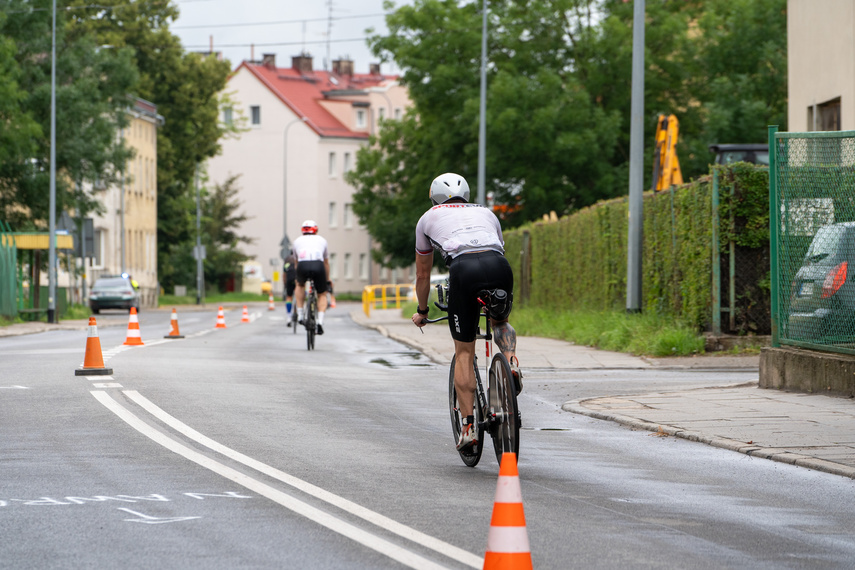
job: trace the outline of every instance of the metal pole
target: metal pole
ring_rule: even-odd
[[[56,0],[52,1],[52,28],[51,81],[50,126],[50,171],[49,194],[49,267],[48,272],[49,282],[47,322],[56,324],[56,282],[57,278],[56,267],[56,140]],[[34,283],[33,287],[38,287],[39,283]]]
[[[121,259],[121,269],[120,274],[124,275],[126,271],[126,248],[125,225],[125,169],[126,165],[123,160],[121,173],[120,192],[120,237]],[[124,140],[123,128],[120,128],[120,143],[123,144]]]
[[[770,194],[769,198],[770,216],[770,265],[771,307],[771,319],[772,347],[780,347],[779,310],[779,295],[780,287],[778,270],[779,260],[779,241],[781,214],[778,202],[777,171],[777,164],[778,158],[775,138],[778,130],[778,125],[768,126],[769,170],[769,182]]]
[[[711,215],[712,219],[711,228],[711,238],[712,292],[712,313],[711,317],[712,321],[712,334],[716,336],[721,336],[721,284],[720,267],[719,226],[720,222],[719,217],[719,182],[718,171],[714,169],[712,178],[711,207]]]
[[[485,163],[486,131],[486,77],[487,55],[487,0],[482,0],[482,47],[480,78],[479,130],[478,147],[477,202],[482,205],[486,205],[485,190]]]
[[[643,194],[643,147],[644,125],[644,29],[645,4],[644,0],[635,0],[633,22],[633,42],[631,106],[629,186],[629,211],[626,308],[628,312],[641,312],[641,285],[642,269],[641,264]]]
[[[196,298],[196,305],[202,304],[202,293],[204,289],[204,278],[201,239],[201,204],[198,169],[198,164],[195,172],[196,206],[196,241],[195,256],[197,261]]]

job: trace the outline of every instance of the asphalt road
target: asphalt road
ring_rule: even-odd
[[[229,311],[226,330],[214,330],[215,311],[181,313],[182,340],[167,340],[169,312],[142,312],[139,320],[145,347],[123,347],[126,330],[121,325],[98,328],[104,355],[115,374],[109,378],[73,376],[83,359],[85,331],[62,331],[0,339],[0,568],[481,568],[499,468],[494,456],[486,452],[475,470],[463,466],[454,450],[447,410],[447,370],[407,347],[355,325],[344,313],[330,312],[314,352],[305,350],[305,337],[284,328],[284,314],[256,306],[251,324],[240,324],[240,311]],[[561,411],[568,399],[617,393],[629,394],[754,380],[756,373],[642,370],[539,370],[529,375],[520,402],[523,426],[519,471],[528,533],[535,568],[849,568],[855,558],[855,481],[625,427]]]

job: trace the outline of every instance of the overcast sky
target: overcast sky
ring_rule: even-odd
[[[354,61],[355,73],[368,73],[370,63],[379,62],[366,45],[366,29],[372,27],[379,33],[386,34],[383,0],[176,0],[181,14],[169,29],[180,38],[187,51],[208,51],[213,40],[213,50],[221,52],[236,68],[243,60],[260,59],[263,53],[275,53],[278,67],[289,67],[292,57],[304,50],[312,54],[315,69],[324,69],[324,62],[329,54],[330,59],[348,58]],[[394,64],[384,63],[380,70],[385,73],[396,73],[400,71]],[[395,0],[395,5],[411,4],[413,0]]]

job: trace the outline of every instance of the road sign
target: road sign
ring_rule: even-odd
[[[206,260],[206,245],[201,245],[199,246],[194,246],[193,250],[193,255],[194,259],[199,260]]]

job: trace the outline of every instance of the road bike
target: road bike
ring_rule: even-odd
[[[306,295],[304,303],[304,319],[303,323],[305,327],[307,335],[307,350],[314,350],[315,339],[317,328],[318,304],[318,299],[313,280],[307,278],[305,287]]]
[[[474,363],[476,386],[474,414],[477,428],[477,443],[457,451],[466,466],[474,467],[478,464],[483,450],[484,432],[490,433],[497,459],[500,465],[503,453],[514,452],[519,458],[519,432],[521,425],[521,417],[517,402],[517,392],[508,360],[502,352],[494,349],[490,315],[491,299],[496,292],[486,290],[479,292],[477,299],[481,307],[480,317],[485,319],[485,332],[481,334],[480,323],[475,340],[484,340],[486,361],[484,376],[489,381],[485,390],[478,366],[478,357],[476,352]],[[459,439],[464,417],[469,414],[460,411],[454,382],[456,355],[451,362],[449,374],[449,405],[452,428],[455,444]],[[441,310],[447,312],[447,286],[438,283],[436,287],[438,300],[433,303]],[[446,320],[450,317],[446,315],[435,319],[423,319],[423,322],[432,323]]]

